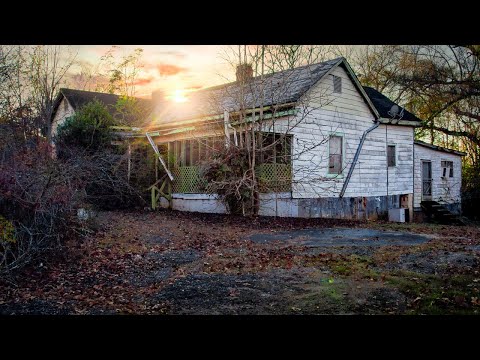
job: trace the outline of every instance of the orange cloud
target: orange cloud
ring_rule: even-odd
[[[176,51],[172,50],[174,51],[159,51],[158,54],[170,56],[172,56],[178,59],[182,59],[186,57],[186,54],[180,51]]]
[[[148,77],[150,78],[140,78],[136,80],[131,84],[133,85],[140,85],[140,86],[149,84],[153,81],[153,77]]]
[[[157,66],[158,71],[161,76],[172,76],[182,72],[186,72],[188,69],[184,67],[180,67],[172,64],[161,64]]]

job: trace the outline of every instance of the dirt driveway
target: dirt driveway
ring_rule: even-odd
[[[480,230],[473,226],[462,227],[416,224],[367,223],[326,219],[303,219],[243,218],[227,216],[173,212],[103,212],[96,219],[97,233],[82,244],[70,244],[63,259],[35,265],[25,271],[14,283],[5,282],[0,285],[0,314],[309,314],[450,314],[476,314],[480,309]]]

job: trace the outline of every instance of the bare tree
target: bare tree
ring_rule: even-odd
[[[99,76],[96,78],[106,80],[103,82],[97,83],[96,90],[121,95],[127,97],[133,97],[136,93],[136,81],[143,66],[142,60],[143,48],[135,48],[132,52],[118,56],[119,46],[112,46],[100,59],[99,66],[97,70]]]
[[[471,148],[465,143],[480,145],[480,102],[479,98],[480,92],[480,49],[478,45],[423,45],[407,46],[389,45],[387,46],[368,46],[357,52],[353,65],[361,75],[360,79],[364,85],[371,86],[391,96],[394,101],[400,102],[409,110],[417,114],[424,121],[423,126],[417,133],[417,137],[426,137],[430,142],[459,149]],[[475,151],[469,159],[474,163]]]
[[[31,86],[33,107],[34,106],[41,123],[46,124],[46,132],[48,141],[52,142],[52,124],[51,119],[54,105],[54,101],[62,84],[66,80],[66,75],[69,70],[75,63],[77,54],[64,46],[45,46],[41,45],[30,48],[29,55],[29,83]]]
[[[0,111],[3,122],[8,124],[16,135],[21,135],[21,139],[25,142],[30,139],[45,135],[51,142],[51,116],[53,111],[54,101],[60,87],[66,79],[66,74],[75,62],[76,56],[68,47],[60,46],[1,46],[0,64],[2,80],[0,86],[1,104]]]
[[[326,89],[319,89],[308,91],[299,98],[289,100],[290,94],[294,93],[299,83],[307,87],[311,86],[310,66],[324,60],[331,54],[331,49],[319,46],[280,45],[276,46],[259,45],[231,47],[224,57],[237,72],[237,81],[231,86],[223,86],[210,94],[209,105],[218,113],[228,110],[228,120],[224,130],[231,133],[232,138],[226,137],[227,147],[222,157],[217,157],[217,163],[209,161],[211,173],[218,174],[224,160],[230,170],[236,164],[240,170],[232,172],[231,177],[223,176],[216,178],[209,177],[209,187],[211,192],[226,195],[230,198],[236,198],[242,206],[241,212],[257,214],[259,210],[259,193],[290,191],[293,185],[299,191],[305,187],[320,194],[332,187],[333,178],[325,179],[325,169],[329,166],[327,160],[328,154],[324,145],[328,142],[330,131],[326,132],[316,120],[317,111],[331,102]],[[302,126],[316,127],[315,132],[323,135],[316,137],[300,136],[293,145],[291,135],[300,130]],[[338,123],[331,123],[332,128],[338,127]],[[245,162],[240,164],[239,159]]]

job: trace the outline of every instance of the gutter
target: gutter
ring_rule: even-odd
[[[362,149],[364,141],[365,141],[366,137],[369,133],[375,129],[380,125],[380,121],[376,121],[374,125],[367,129],[363,134],[355,154],[353,161],[343,185],[342,189],[339,196],[341,198],[343,197],[350,180]]]
[[[157,124],[156,126],[149,129],[150,132],[164,128],[167,128],[175,126],[181,126],[193,123],[199,122],[212,121],[216,120],[218,121],[224,118],[224,113],[222,114],[210,115],[206,116],[187,119],[186,120],[176,121],[169,122],[165,124]],[[260,112],[262,109],[264,113],[269,110],[278,110],[286,107],[290,107],[296,104],[295,102],[290,102],[285,104],[275,105],[271,105],[262,107],[250,108],[246,109],[245,112],[247,114]],[[233,116],[238,115],[242,112],[240,111],[233,111],[228,114]]]

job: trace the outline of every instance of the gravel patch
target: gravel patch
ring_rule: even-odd
[[[455,271],[468,271],[475,267],[480,266],[480,262],[477,256],[473,254],[464,252],[445,252],[441,253],[431,252],[420,252],[401,255],[398,260],[399,261],[386,264],[385,268],[389,270],[396,270],[398,269],[412,271],[425,274],[445,274],[451,269],[455,269]]]
[[[421,244],[430,240],[429,236],[402,232],[386,231],[360,228],[356,229],[340,228],[334,228],[330,229],[310,229],[286,231],[270,234],[255,234],[249,237],[251,241],[262,244],[272,243],[284,243],[301,245],[311,247],[351,246],[387,246],[398,245],[409,246]]]
[[[180,279],[162,289],[155,297],[155,302],[169,305],[170,313],[179,314],[208,314],[212,315],[225,314],[269,314],[282,313],[282,308],[278,305],[283,304],[285,293],[299,291],[291,282],[296,276],[284,270],[278,270],[266,273],[248,274],[192,274]]]
[[[150,253],[147,255],[147,259],[150,260],[152,259],[157,262],[160,266],[165,267],[176,267],[197,261],[201,258],[201,254],[199,251],[192,249],[188,249],[186,250],[172,250],[160,253]]]
[[[23,303],[6,303],[0,305],[0,315],[66,315],[74,313],[73,307],[51,301],[41,300],[33,300]]]

